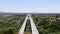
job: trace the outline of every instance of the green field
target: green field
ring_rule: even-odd
[[[0,34],[17,34],[21,27],[25,18],[25,16],[0,16]]]
[[[39,16],[32,16],[34,22],[36,26],[39,33],[42,34],[60,34],[60,17],[56,16],[41,16],[37,15]],[[18,34],[18,33],[20,29],[21,28],[26,16],[0,16],[0,34]],[[25,27],[24,34],[32,34],[31,23],[30,25],[30,20],[28,19]]]
[[[49,17],[45,16],[46,17],[40,16],[33,16],[33,19],[38,30],[40,34],[60,34],[60,17],[50,16]]]

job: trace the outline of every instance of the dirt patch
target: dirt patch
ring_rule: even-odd
[[[32,34],[29,32],[24,32],[24,34]]]

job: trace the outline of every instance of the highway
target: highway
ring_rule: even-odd
[[[24,30],[26,25],[27,20],[29,19],[30,21],[32,32],[32,34],[39,34],[39,33],[35,25],[31,16],[29,15],[27,16],[26,17],[26,18],[18,34],[24,34]]]
[[[31,27],[32,31],[32,34],[39,34],[39,33],[33,21],[32,17],[28,17],[30,18]]]
[[[19,32],[17,33],[20,34],[24,34],[24,31],[26,24],[28,18],[27,16]]]

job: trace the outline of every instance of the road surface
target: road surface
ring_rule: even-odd
[[[18,34],[23,34],[24,32],[24,31],[26,24],[28,17],[26,17],[26,18]]]
[[[35,25],[31,16],[29,15],[28,15],[25,20],[18,34],[24,34],[24,31],[26,24],[28,18],[30,21],[32,32],[32,34],[39,34],[39,33]]]
[[[28,17],[30,18],[31,27],[32,31],[32,34],[39,34],[39,33],[33,21],[32,17]]]

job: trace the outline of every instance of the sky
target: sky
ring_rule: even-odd
[[[17,13],[60,13],[60,0],[0,0],[0,12],[4,12]]]

